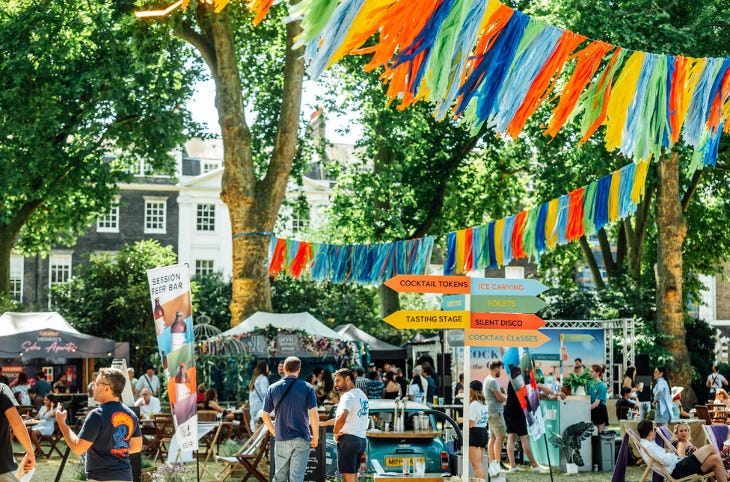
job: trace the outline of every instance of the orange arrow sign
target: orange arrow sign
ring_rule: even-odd
[[[399,329],[424,329],[428,330],[437,329],[452,329],[463,328],[469,325],[469,311],[430,311],[408,310],[401,310],[395,312],[384,318],[386,322]]]
[[[511,347],[525,347],[532,348],[540,346],[550,340],[548,337],[538,330],[522,330],[518,331],[470,329],[466,329],[464,342],[465,346]]]
[[[503,330],[507,329],[516,330],[536,330],[546,325],[545,321],[534,314],[491,313],[482,313],[472,312],[470,327],[473,329],[496,329]]]
[[[428,293],[461,294],[469,294],[471,287],[471,278],[464,276],[441,276],[419,275],[397,275],[383,282],[385,285],[397,292]]]

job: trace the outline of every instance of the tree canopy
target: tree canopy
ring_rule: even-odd
[[[182,42],[170,37],[158,26],[137,22],[132,15],[132,2],[102,0],[94,2],[16,0],[0,3],[0,77],[3,81],[0,97],[0,163],[3,175],[0,179],[3,201],[0,205],[0,291],[8,291],[10,249],[25,254],[45,253],[57,242],[70,243],[87,229],[90,221],[110,208],[120,180],[129,179],[129,172],[143,160],[154,168],[172,172],[173,160],[170,154],[193,132],[189,114],[182,106],[191,93],[197,70]],[[104,157],[111,152],[117,157],[113,160]]]

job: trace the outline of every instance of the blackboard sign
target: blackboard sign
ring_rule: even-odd
[[[324,482],[326,471],[325,463],[326,459],[326,443],[325,439],[326,431],[326,427],[320,427],[319,443],[315,448],[311,448],[304,477],[304,482]],[[275,473],[275,440],[270,446],[270,481],[273,481],[273,477]]]

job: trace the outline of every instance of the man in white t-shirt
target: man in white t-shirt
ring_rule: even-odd
[[[343,482],[356,482],[359,466],[366,447],[366,432],[369,421],[369,402],[367,397],[360,389],[355,386],[355,375],[351,369],[341,369],[335,372],[334,385],[340,396],[335,418],[322,423],[319,425],[334,425],[334,434],[338,449],[338,469],[343,478]]]
[[[140,393],[141,395],[139,399],[135,401],[135,406],[140,407],[140,418],[144,420],[151,420],[155,414],[161,413],[161,409],[160,400],[156,397],[152,396],[150,390],[147,388],[143,388]]]

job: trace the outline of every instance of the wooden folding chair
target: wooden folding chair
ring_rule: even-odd
[[[242,480],[246,480],[251,474],[261,482],[267,482],[267,479],[261,473],[258,468],[258,464],[262,457],[266,454],[270,438],[270,434],[267,428],[263,424],[254,431],[252,435],[233,456],[216,456],[216,460],[224,462],[222,471],[216,474],[221,482],[230,477],[237,468],[243,468],[247,471]]]
[[[55,451],[59,456],[63,457],[63,453],[58,446],[58,443],[63,440],[63,436],[57,423],[54,421],[54,430],[52,434],[48,436],[40,436],[41,451],[46,458],[50,458]],[[42,449],[45,445],[49,446],[47,452]]]
[[[676,447],[672,442],[673,434],[670,429],[666,426],[659,426],[654,428],[657,436],[662,439],[664,444],[664,448],[669,450],[676,454],[678,454]]]
[[[155,451],[154,462],[156,462],[158,457],[162,455],[163,459],[167,456],[170,443],[175,432],[175,428],[171,414],[154,414],[155,428],[155,438],[153,442]]]
[[[639,482],[644,482],[652,471],[664,478],[668,482],[710,481],[715,481],[713,473],[701,474],[693,474],[683,478],[677,479],[673,477],[667,472],[665,467],[660,462],[653,458],[649,452],[642,446],[640,436],[630,428],[625,431],[629,436],[629,440],[638,452],[647,466]]]

